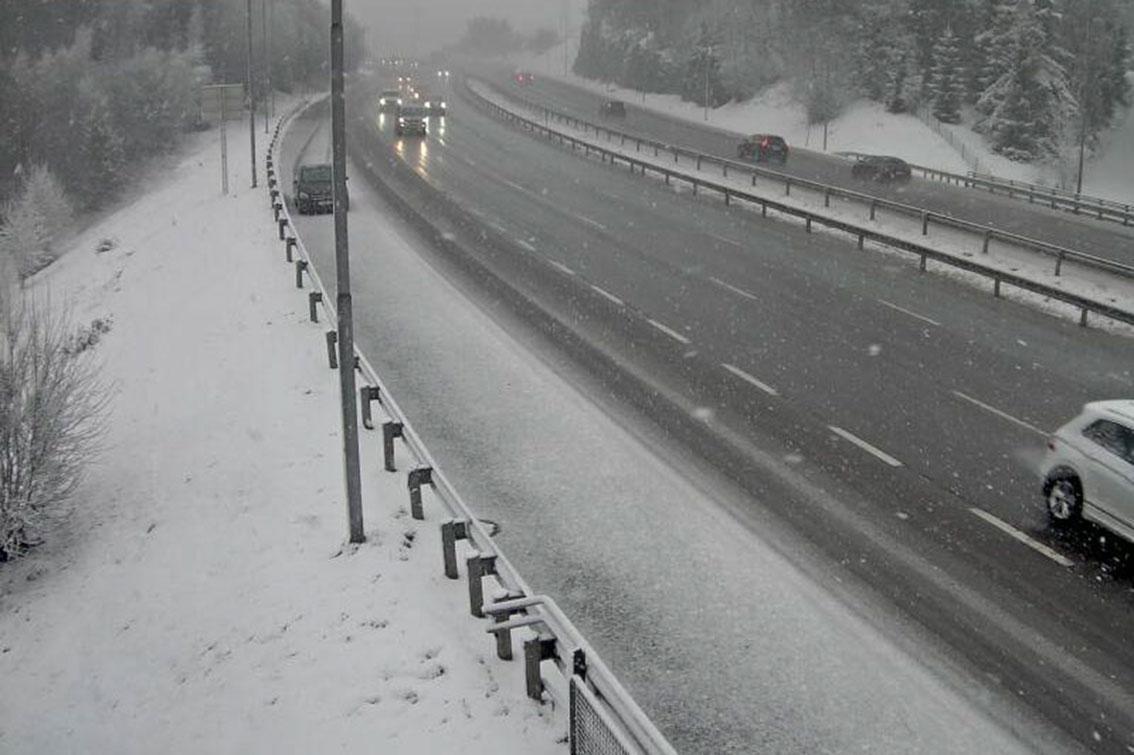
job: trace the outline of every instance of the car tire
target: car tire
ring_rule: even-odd
[[[1070,470],[1062,469],[1051,473],[1045,482],[1043,490],[1049,521],[1056,528],[1067,528],[1078,522],[1082,515],[1083,494],[1081,482],[1076,474]]]

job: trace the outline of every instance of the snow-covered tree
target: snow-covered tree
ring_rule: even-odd
[[[960,119],[960,108],[964,92],[964,87],[960,44],[951,26],[947,26],[934,49],[933,64],[928,92],[933,104],[933,115],[939,120],[946,123],[958,123]]]

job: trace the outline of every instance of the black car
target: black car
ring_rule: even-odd
[[[908,182],[912,177],[912,172],[909,164],[899,158],[887,156],[875,156],[867,155],[859,158],[852,168],[852,175],[855,179],[882,182]]]
[[[600,116],[607,118],[626,118],[626,108],[624,102],[617,100],[607,100],[602,103],[600,107]]]
[[[293,184],[294,198],[299,214],[311,214],[324,211],[328,212],[333,211],[333,168],[330,164],[302,165],[297,170]],[[344,209],[349,210],[349,192],[344,203]]]
[[[781,164],[786,164],[789,154],[789,148],[785,140],[781,136],[766,134],[755,134],[746,138],[738,145],[737,152],[738,158],[760,162],[777,162]]]
[[[397,136],[404,136],[408,134],[417,134],[423,136],[427,135],[428,129],[426,119],[430,113],[421,105],[405,105],[398,109],[394,131]]]

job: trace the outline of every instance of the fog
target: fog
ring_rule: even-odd
[[[373,53],[378,56],[395,53],[422,54],[444,46],[458,39],[469,18],[483,15],[507,18],[517,30],[526,32],[545,25],[558,31],[562,28],[564,12],[568,14],[572,28],[577,27],[583,17],[587,0],[365,0],[354,2],[346,2],[347,10],[367,27]]]

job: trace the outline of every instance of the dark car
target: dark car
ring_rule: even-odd
[[[333,210],[334,203],[333,190],[333,168],[330,164],[302,165],[297,170],[293,183],[294,199],[298,212],[302,215],[325,211],[329,212]],[[349,193],[346,198],[344,209],[349,209]]]
[[[425,108],[428,116],[432,117],[445,116],[447,113],[447,103],[443,96],[422,92],[419,102]]]
[[[408,134],[418,134],[423,136],[427,135],[427,122],[428,112],[425,107],[418,105],[404,105],[398,109],[394,130],[397,136],[404,136]]]
[[[380,110],[395,110],[402,104],[402,96],[400,90],[385,90],[380,93],[379,98],[379,106]]]
[[[908,182],[912,177],[912,172],[909,164],[899,158],[887,156],[875,156],[867,155],[859,158],[852,168],[852,177],[861,180],[870,180],[878,182]]]
[[[607,100],[602,103],[600,107],[600,116],[608,118],[626,118],[626,108],[624,102],[617,100]]]
[[[789,154],[789,148],[785,140],[780,136],[765,134],[755,134],[746,138],[738,145],[737,154],[740,159],[753,160],[759,162],[777,162],[781,164],[786,164]]]
[[[513,79],[516,85],[521,86],[526,86],[532,84],[534,81],[534,76],[531,72],[520,71],[515,73]]]

